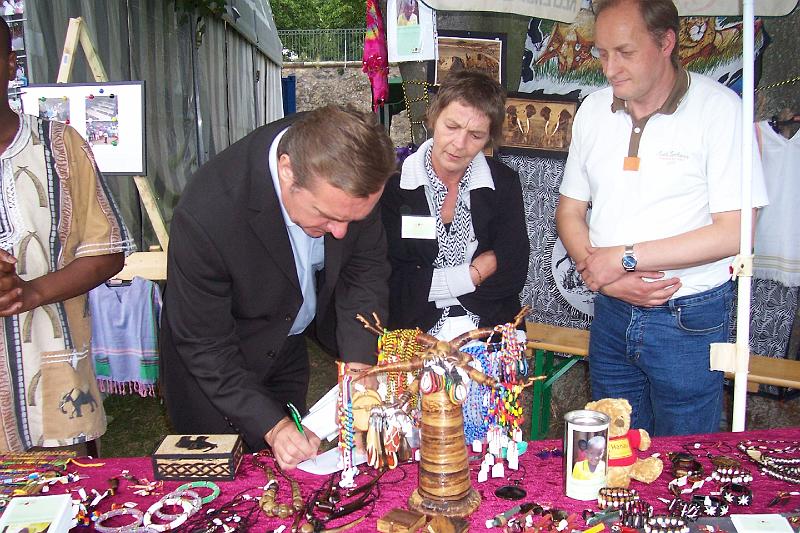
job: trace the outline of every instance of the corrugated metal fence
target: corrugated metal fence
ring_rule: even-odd
[[[279,30],[278,33],[283,45],[283,62],[319,62],[323,61],[350,62],[361,62],[363,53],[364,41],[366,29],[325,29],[303,30]]]

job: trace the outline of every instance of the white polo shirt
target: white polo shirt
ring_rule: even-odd
[[[592,204],[589,223],[591,245],[600,247],[623,245],[666,238],[712,224],[711,213],[740,210],[741,134],[741,100],[734,92],[704,75],[690,73],[687,92],[674,109],[652,115],[636,133],[631,115],[623,109],[612,110],[613,94],[610,87],[590,94],[585,98],[574,119],[571,145],[560,190],[562,195]],[[683,285],[674,297],[694,294],[719,286],[729,278],[730,257],[709,264],[664,272],[666,277],[679,276]],[[753,208],[767,205],[767,199],[760,162],[754,141]],[[623,164],[627,156],[638,156],[638,170],[623,170]],[[685,84],[688,79],[680,74],[679,79]]]

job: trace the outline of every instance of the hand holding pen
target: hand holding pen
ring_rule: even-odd
[[[316,456],[320,441],[318,437],[312,432],[307,430],[302,426],[299,412],[291,403],[287,407],[289,415],[280,420],[265,436],[265,440],[272,449],[279,466],[285,470],[292,470],[302,461]]]

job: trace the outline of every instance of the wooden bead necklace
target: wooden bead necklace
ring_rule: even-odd
[[[253,455],[253,465],[262,470],[265,474],[267,481],[260,498],[258,502],[260,508],[265,515],[282,519],[285,519],[303,511],[305,505],[298,482],[284,474],[283,475],[290,483],[292,496],[292,500],[291,504],[281,503],[276,503],[276,498],[279,487],[278,481],[272,468],[262,463],[258,459],[258,455]]]

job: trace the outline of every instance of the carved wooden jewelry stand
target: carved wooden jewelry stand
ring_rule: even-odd
[[[451,395],[444,386],[433,391],[421,393],[420,456],[418,486],[409,498],[409,508],[424,513],[460,517],[469,516],[481,502],[480,496],[471,484],[467,449],[465,443],[463,415],[461,405],[451,400]],[[384,372],[414,372],[422,369],[426,361],[435,360],[444,361],[461,371],[479,384],[495,387],[499,382],[470,366],[471,356],[459,350],[469,341],[487,338],[493,333],[494,328],[479,328],[466,333],[449,342],[441,341],[421,331],[416,340],[423,351],[408,361],[374,367],[360,375],[356,379]],[[396,406],[402,408],[417,391],[420,377],[417,377]],[[363,323],[365,328],[378,335],[383,334],[383,329],[376,317],[374,325],[359,315],[358,319]],[[515,318],[514,325],[518,326],[529,310],[525,306]],[[535,376],[527,379],[523,386],[530,386],[534,381],[545,380],[547,376]]]

